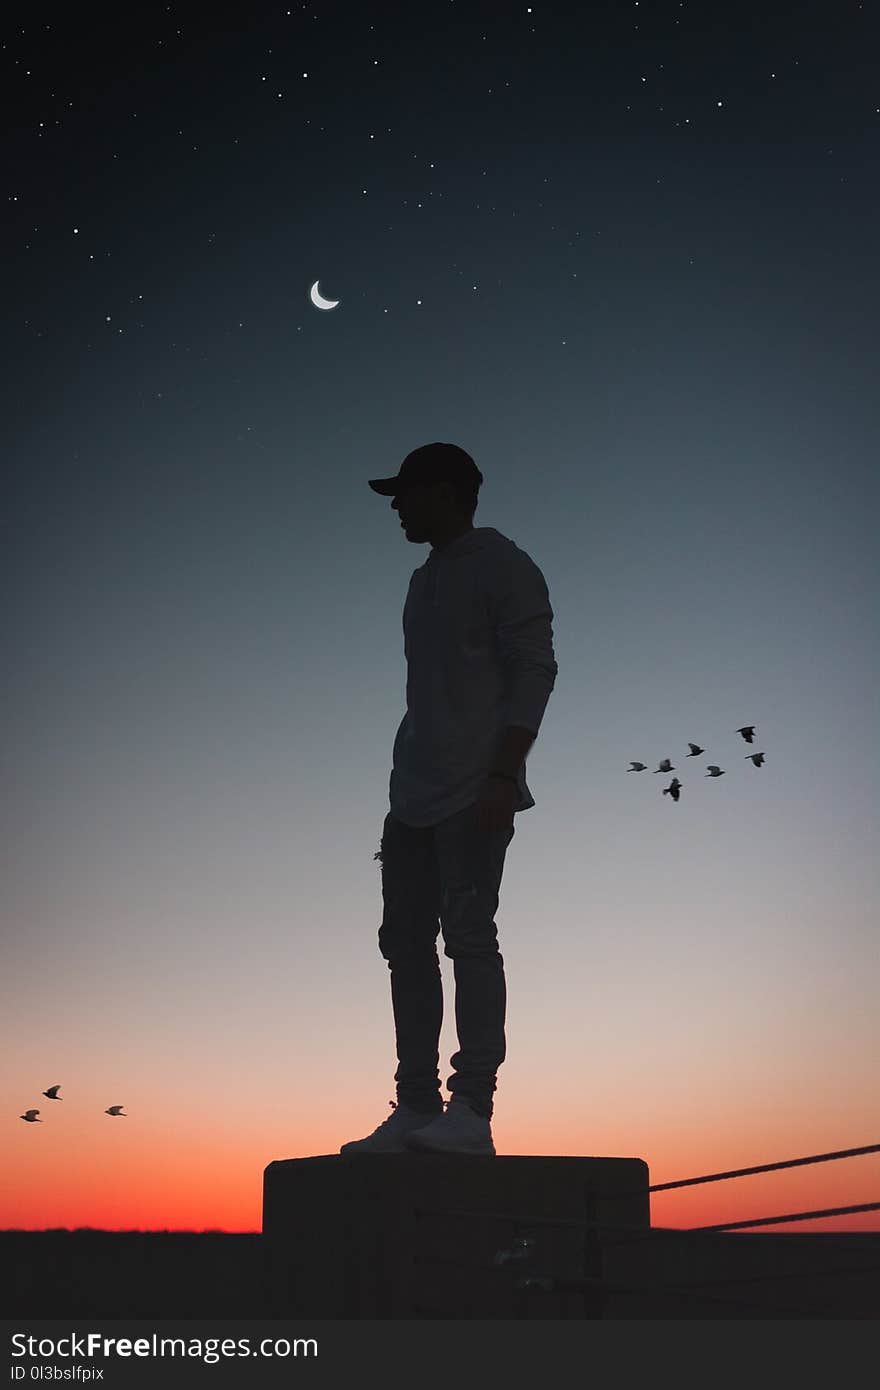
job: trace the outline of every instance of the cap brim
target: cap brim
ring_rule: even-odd
[[[382,479],[369,480],[369,485],[377,494],[388,496],[393,496],[399,489],[399,477]]]

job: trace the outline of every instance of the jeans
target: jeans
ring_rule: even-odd
[[[424,828],[411,827],[387,814],[378,858],[382,867],[383,917],[378,936],[380,953],[389,965],[398,1063],[395,1075],[398,1103],[420,1111],[442,1113],[439,1077],[439,1040],[443,1015],[442,983],[436,940],[442,927],[445,955],[454,961],[455,1015],[459,1049],[450,1060],[453,1071],[446,1084],[451,1094],[466,1098],[474,1111],[491,1120],[497,1071],[506,1054],[505,1030],[506,986],[495,921],[506,851],[515,833],[513,826],[493,832],[476,826],[472,804],[445,820]]]

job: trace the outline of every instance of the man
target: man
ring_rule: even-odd
[[[408,705],[394,742],[389,814],[385,818],[380,853],[384,910],[378,946],[389,967],[398,1061],[393,1112],[369,1137],[342,1145],[341,1155],[421,1150],[494,1155],[491,1130],[497,1070],[505,1056],[506,985],[494,919],[506,852],[514,835],[513,814],[535,806],[525,779],[524,761],[539,728],[557,673],[552,641],[552,612],[544,576],[528,555],[494,528],[472,526],[482,476],[470,455],[456,445],[434,442],[408,454],[395,477],[368,481],[373,490],[391,500],[408,541],[432,546],[428,560],[412,574],[403,613]],[[445,955],[454,961],[455,1011],[459,1051],[452,1056],[447,1109],[441,1099],[438,1065],[444,995],[435,941],[442,926]]]

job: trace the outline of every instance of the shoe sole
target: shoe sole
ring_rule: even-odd
[[[398,1145],[391,1145],[380,1148],[378,1147],[342,1146],[339,1152],[341,1156],[351,1156],[363,1154],[371,1154],[398,1153],[406,1151],[402,1143]]]
[[[496,1156],[495,1146],[454,1147],[443,1145],[435,1145],[428,1141],[414,1137],[411,1142],[406,1140],[408,1149],[429,1152],[457,1154],[472,1156]]]
[[[367,1150],[339,1150],[339,1156],[346,1157],[380,1156],[384,1154],[394,1154],[408,1152],[404,1147],[398,1148],[390,1148],[379,1150],[375,1149]]]

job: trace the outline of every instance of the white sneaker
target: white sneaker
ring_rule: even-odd
[[[476,1113],[463,1098],[453,1097],[446,1105],[446,1111],[425,1126],[409,1132],[404,1141],[407,1149],[440,1153],[496,1155],[491,1132],[491,1123],[489,1119]]]
[[[441,1111],[424,1112],[416,1111],[405,1105],[390,1101],[393,1113],[368,1136],[356,1141],[351,1141],[341,1146],[339,1154],[348,1156],[361,1153],[376,1153],[407,1152],[403,1142],[404,1136],[431,1123]]]

